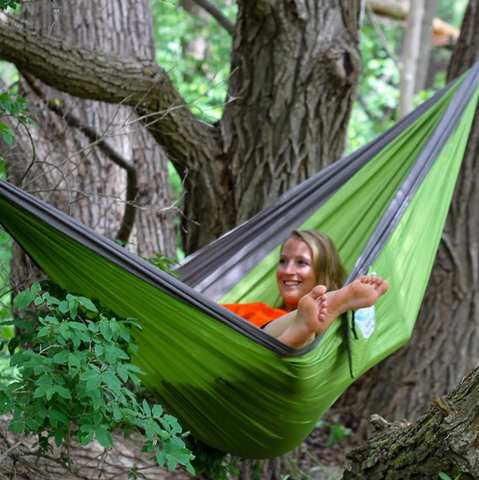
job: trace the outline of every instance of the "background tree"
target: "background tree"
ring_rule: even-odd
[[[214,125],[199,121],[191,112],[164,71],[150,62],[141,62],[91,53],[80,55],[76,46],[60,49],[54,38],[41,35],[26,35],[31,27],[10,18],[9,25],[3,24],[0,42],[0,55],[55,88],[77,96],[112,102],[123,102],[133,107],[141,116],[148,114],[144,121],[157,141],[167,152],[170,158],[189,171],[184,180],[188,194],[184,200],[184,213],[189,222],[184,242],[186,252],[192,252],[249,217],[273,201],[277,196],[341,156],[344,150],[345,131],[361,66],[358,49],[359,29],[359,2],[258,2],[240,1],[238,5],[227,99],[222,119]],[[40,65],[32,58],[41,53],[38,49],[55,54]]]
[[[6,155],[9,179],[109,237],[128,243],[131,249],[145,256],[151,256],[160,251],[169,256],[175,256],[175,241],[171,207],[173,203],[170,184],[166,175],[166,157],[130,108],[75,98],[46,86],[27,72],[19,79],[19,91],[27,100],[32,115],[41,128],[18,129],[15,146]],[[22,10],[21,17],[44,36],[56,36],[73,45],[94,49],[99,52],[114,52],[119,55],[139,55],[146,58],[154,59],[154,41],[152,23],[143,20],[151,17],[150,1],[131,2],[114,7],[110,1],[105,8],[98,8],[95,3],[69,2],[59,8],[48,2],[28,4]],[[27,261],[20,251],[14,256],[15,264],[12,273],[19,282],[28,275]],[[128,22],[123,21],[128,14]]]

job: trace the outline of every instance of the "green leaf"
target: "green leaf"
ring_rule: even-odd
[[[58,309],[59,309],[61,313],[66,314],[69,310],[69,303],[66,301],[62,301],[59,305]]]
[[[117,370],[118,374],[123,381],[124,382],[126,383],[128,380],[128,372],[124,366],[123,365],[119,365],[117,368]]]
[[[121,383],[120,382],[116,376],[110,372],[104,372],[102,375],[102,381],[111,389],[118,395],[121,387]]]
[[[45,418],[47,417],[48,413],[46,409],[44,404],[41,404],[37,406],[36,410],[36,414],[35,419],[38,424],[42,424]]]
[[[11,147],[13,143],[13,139],[11,134],[7,132],[2,132],[2,135],[4,140],[7,145]]]
[[[109,322],[103,321],[101,321],[100,324],[100,330],[103,337],[109,341],[112,339],[112,334]]]
[[[42,327],[38,332],[37,337],[39,337],[40,338],[48,335],[50,331],[50,327]]]
[[[71,399],[72,398],[71,393],[69,390],[64,387],[63,387],[60,385],[55,385],[55,387],[54,387],[57,393],[63,398],[67,399]]]
[[[54,355],[53,359],[52,359],[54,364],[64,364],[67,362],[70,355],[70,353],[68,350],[64,350]]]
[[[70,369],[80,369],[81,367],[81,363],[79,358],[76,354],[72,353],[70,353],[68,359],[68,365]]]
[[[166,460],[166,456],[164,452],[161,450],[157,450],[156,455],[156,460],[158,464],[160,467],[164,466]]]
[[[168,457],[167,465],[170,470],[175,470],[177,466],[177,464],[175,460],[170,456],[171,457]]]
[[[13,402],[8,402],[4,404],[2,409],[1,411],[1,415],[3,415],[9,412],[15,407],[15,403]]]
[[[443,472],[439,472],[439,477],[443,480],[452,480],[450,476]]]
[[[57,325],[59,324],[59,320],[55,317],[50,315],[48,316],[46,316],[44,320],[48,323],[52,324]]]
[[[99,357],[103,355],[105,350],[104,346],[100,344],[96,344],[94,349],[95,351],[96,356]]]
[[[93,430],[85,436],[81,438],[81,442],[82,446],[86,446],[90,443],[93,438],[95,432]]]
[[[163,413],[163,409],[161,405],[155,404],[153,407],[152,412],[154,417],[160,417]]]
[[[76,299],[74,300],[70,300],[69,302],[69,306],[70,316],[73,321],[76,318],[79,304],[79,303]]]
[[[107,448],[112,446],[113,445],[113,441],[110,433],[104,425],[101,425],[95,428],[95,436],[98,441],[103,447]]]
[[[56,388],[54,385],[53,387],[49,387],[46,389],[45,396],[48,399],[46,400],[51,400],[51,399],[56,392]]]
[[[83,297],[78,297],[77,299],[80,303],[83,306],[88,310],[92,312],[98,312],[97,308],[96,307],[93,303],[92,301],[87,298]]]
[[[65,425],[69,424],[67,416],[63,413],[57,410],[52,408],[49,412],[49,418],[51,425],[55,428],[62,424]]]
[[[46,300],[48,304],[57,305],[61,304],[60,300],[52,296],[47,292],[47,293],[42,296],[46,299]]]
[[[143,400],[142,406],[144,411],[147,416],[151,416],[151,410],[149,405],[146,400]]]
[[[81,380],[84,381],[88,381],[95,378],[100,378],[100,374],[99,372],[92,369],[92,370],[85,371],[81,376]]]
[[[60,324],[60,333],[65,340],[68,340],[71,336],[71,334],[68,329],[68,325],[67,322]]]
[[[38,431],[40,425],[30,417],[28,415],[25,419],[25,423],[28,429],[32,431]]]
[[[96,378],[94,378],[88,381],[86,385],[86,392],[90,392],[97,389],[100,386],[101,382],[101,377],[99,376]]]
[[[38,385],[47,385],[49,386],[53,384],[53,378],[47,375],[43,375],[35,381],[35,384]]]
[[[34,301],[35,306],[37,306],[41,305],[44,301],[42,297],[36,297]]]
[[[97,333],[99,328],[97,324],[93,322],[89,322],[88,326],[89,330],[93,332],[93,333]]]
[[[44,385],[40,385],[34,392],[34,398],[40,398],[47,395],[46,394],[47,390],[51,388],[51,384],[42,384]]]
[[[55,432],[54,438],[56,446],[59,448],[61,447],[63,439],[63,434],[60,432]]]
[[[155,435],[155,430],[153,425],[151,424],[154,422],[148,421],[147,421],[144,426],[145,430],[145,433],[148,439],[153,440]]]
[[[25,290],[15,297],[14,302],[14,306],[20,310],[22,310],[32,303],[36,296],[36,292],[32,292],[31,290]]]
[[[87,331],[88,329],[86,325],[80,322],[69,322],[69,327],[73,328],[77,330],[83,331]]]
[[[10,422],[8,428],[8,430],[13,432],[16,436],[23,432],[24,428],[24,423],[22,418],[20,417],[16,417],[14,416],[12,420]]]
[[[117,356],[115,347],[109,346],[111,347],[107,347],[106,352],[105,358],[108,363],[112,364],[116,362]]]

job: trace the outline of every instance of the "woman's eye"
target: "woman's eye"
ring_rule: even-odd
[[[286,260],[284,259],[280,259],[279,262],[280,265],[282,265],[286,264]]]
[[[309,263],[303,260],[300,260],[298,263],[303,266],[309,266]]]

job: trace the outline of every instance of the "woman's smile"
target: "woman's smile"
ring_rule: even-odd
[[[286,306],[286,310],[291,311],[297,308],[297,304],[302,297],[310,292],[316,286],[316,275],[313,264],[313,255],[311,249],[304,241],[295,238],[291,238],[283,245],[277,269],[277,276],[278,288]]]

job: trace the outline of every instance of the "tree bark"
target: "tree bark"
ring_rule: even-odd
[[[479,443],[479,433],[477,429],[479,418],[479,369],[475,369],[454,391],[445,396],[434,399],[429,410],[412,425],[401,422],[385,425],[382,433],[354,450],[348,455],[351,465],[343,476],[343,480],[352,479],[407,479],[412,478],[437,479],[440,471],[455,479],[458,475],[465,480],[479,478],[479,464],[477,454],[477,447]]]
[[[476,112],[457,185],[431,277],[412,338],[407,345],[377,366],[349,389],[340,401],[343,408],[353,407],[360,418],[368,418],[373,412],[390,419],[415,419],[433,397],[439,396],[451,389],[477,364],[477,353],[479,346],[479,244],[477,240],[479,236],[479,189],[477,183],[479,176],[479,114]],[[449,79],[455,78],[468,68],[477,60],[479,49],[479,32],[476,27],[479,21],[479,0],[470,0],[464,19],[459,42],[451,63]]]
[[[184,230],[188,232],[184,239],[185,252],[190,253],[247,219],[268,205],[282,193],[340,157],[344,151],[345,133],[360,69],[360,58],[358,49],[360,1],[311,2],[306,0],[267,2],[252,2],[244,0],[239,3],[239,12],[234,41],[228,99],[222,120],[217,125],[206,125],[191,114],[164,71],[151,62],[121,58],[71,46],[58,39],[38,35],[13,18],[4,24],[0,32],[0,55],[37,76],[53,87],[84,98],[126,103],[146,117],[144,121],[157,141],[179,165],[187,167]]]
[[[186,217],[197,220],[200,226],[189,226],[190,235],[185,240],[185,251],[191,252],[242,222],[270,204],[281,194],[341,156],[344,149],[345,131],[360,70],[360,58],[358,50],[360,1],[346,2],[304,1],[252,2],[244,0],[239,3],[239,10],[233,46],[231,73],[227,102],[223,117],[216,129],[221,152],[205,170],[192,169],[186,181],[186,188],[189,192],[185,204]]]
[[[42,129],[30,129],[36,156],[16,163],[9,168],[10,178],[109,237],[129,240],[134,247],[129,248],[149,257],[160,251],[169,256],[175,256],[175,238],[172,222],[173,212],[168,211],[172,201],[166,166],[166,157],[149,133],[143,128],[130,108],[76,99],[40,84],[32,88],[32,81],[22,81],[21,86],[30,106],[36,106],[36,118]],[[78,48],[96,48],[100,55],[111,52],[124,56],[138,55],[144,58],[154,59],[154,41],[151,24],[143,20],[151,17],[149,1],[137,2],[132,1],[100,9],[91,4],[66,3],[59,9],[54,9],[47,2],[23,7],[22,17],[46,42],[55,37],[62,38],[62,45],[74,45]],[[118,166],[117,158],[123,158],[128,165]],[[78,78],[85,77],[84,70],[76,70]],[[30,63],[43,63],[41,55]],[[40,98],[38,89],[43,91],[47,98]],[[61,78],[61,68],[54,73]],[[92,132],[98,138],[92,138],[88,131]],[[50,58],[51,50],[44,54]],[[134,226],[132,238],[128,238]]]
[[[422,21],[424,12],[424,0],[415,0],[409,9],[407,25],[404,41],[404,46],[402,54],[402,66],[400,86],[400,94],[399,115],[401,119],[413,109],[413,98],[415,86],[415,81],[417,73],[419,57]]]
[[[433,42],[434,31],[433,30],[433,21],[436,15],[438,6],[438,0],[426,0],[424,4],[424,14],[422,20],[420,41],[419,44],[419,57],[422,67],[418,68],[416,73],[414,89],[414,93],[417,93],[425,88],[428,74],[428,69],[423,66],[430,66],[430,60]]]

